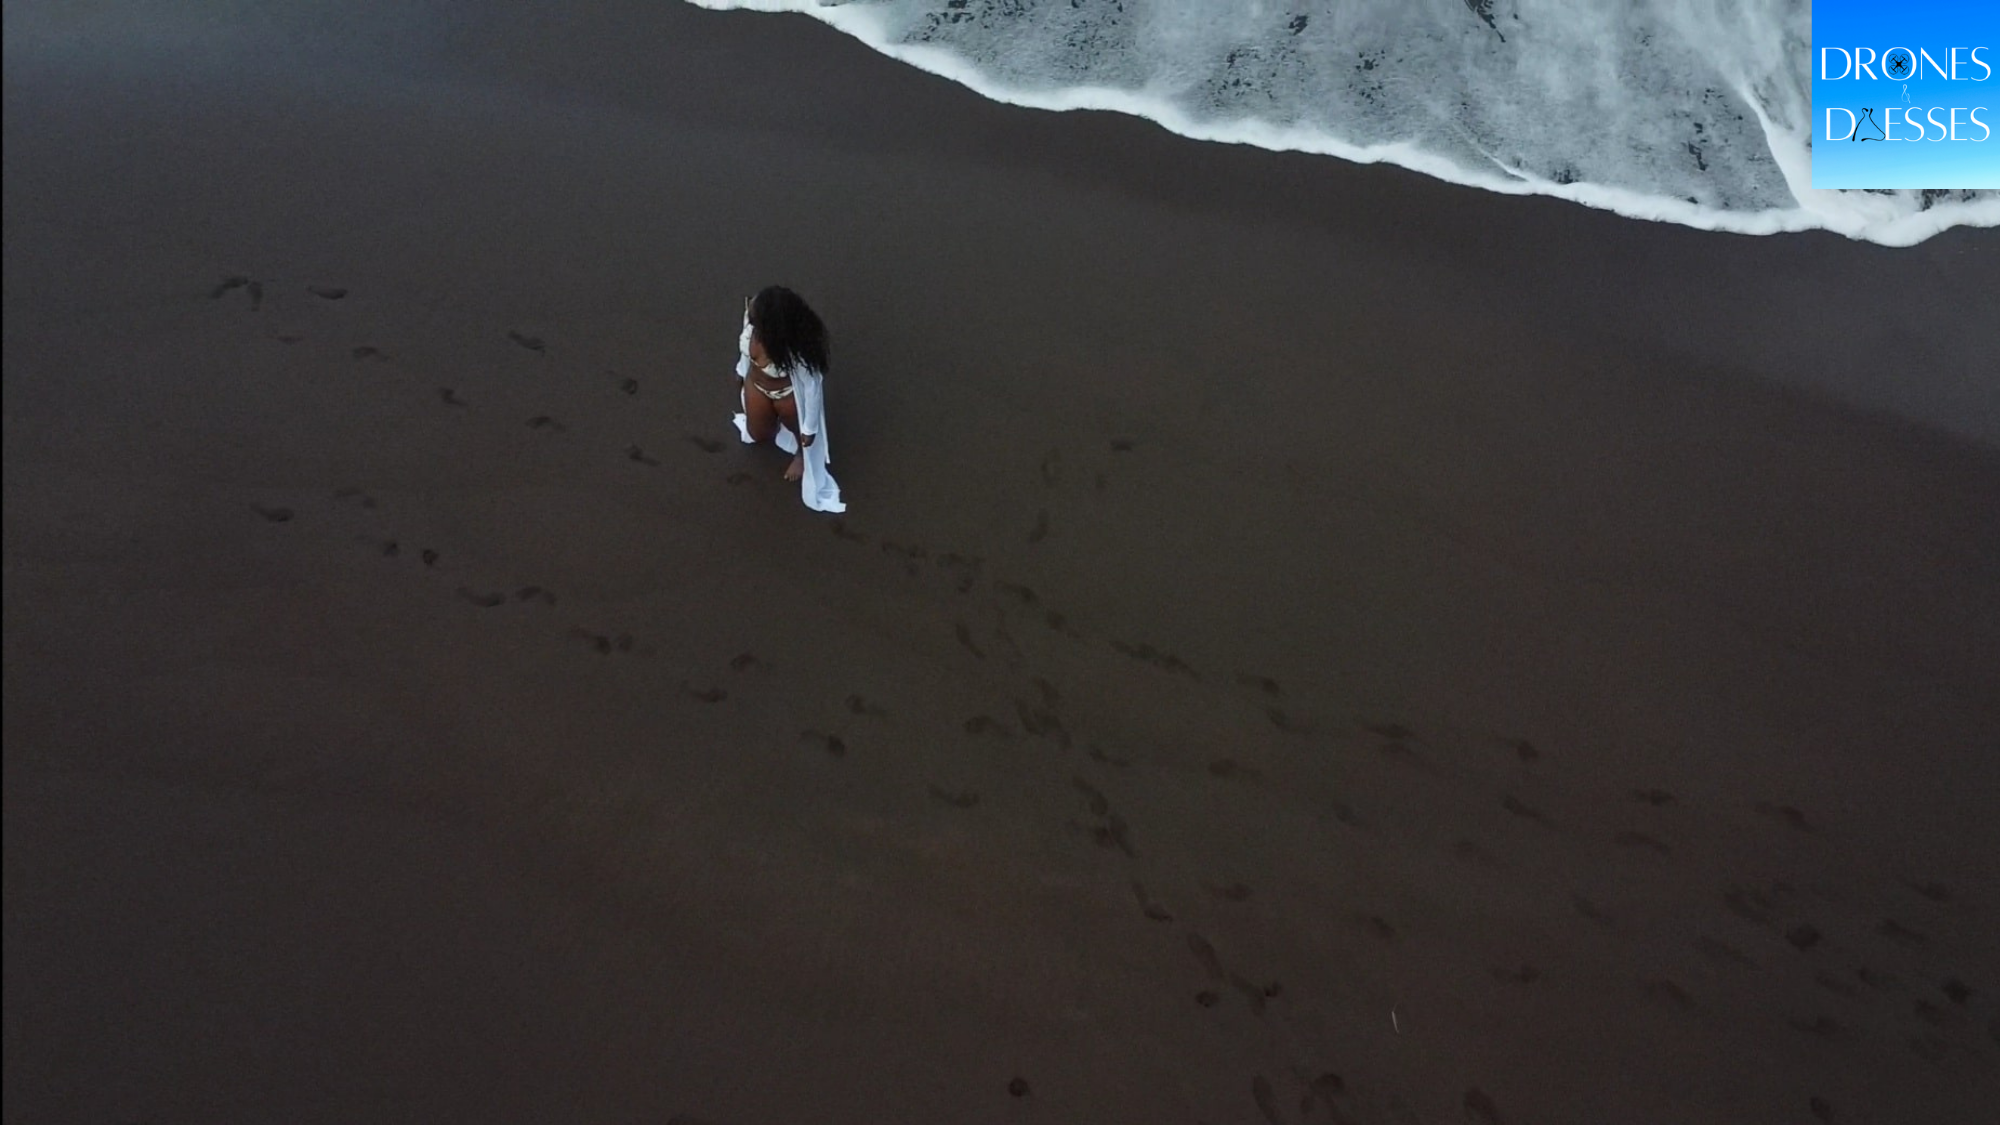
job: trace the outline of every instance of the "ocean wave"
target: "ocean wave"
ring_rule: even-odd
[[[1821,229],[1885,245],[1908,246],[1955,226],[2000,226],[2000,191],[1859,191],[1810,188],[1810,0],[688,0],[704,8],[805,13],[909,65],[960,83],[993,100],[1045,110],[1095,109],[1138,115],[1188,138],[1324,154],[1360,163],[1387,162],[1448,181],[1503,193],[1549,195],[1639,218],[1751,235]]]

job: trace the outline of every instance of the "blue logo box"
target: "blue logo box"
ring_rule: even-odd
[[[2000,0],[1814,0],[1812,27],[1812,110],[1811,185],[1815,188],[1947,189],[2000,188]]]

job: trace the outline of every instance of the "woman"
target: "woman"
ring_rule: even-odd
[[[846,510],[837,485],[830,474],[823,406],[823,381],[829,360],[828,334],[822,321],[796,293],[779,285],[763,289],[746,302],[736,374],[743,380],[740,397],[743,410],[733,418],[744,443],[770,442],[795,455],[783,477],[801,482],[803,502],[814,510],[837,513]]]

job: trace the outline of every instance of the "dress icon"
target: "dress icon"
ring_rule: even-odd
[[[1851,139],[1855,141],[1880,140],[1887,140],[1881,128],[1872,117],[1872,108],[1865,106],[1862,110],[1863,120],[1856,125]],[[1863,136],[1862,124],[1874,128],[1875,136]]]

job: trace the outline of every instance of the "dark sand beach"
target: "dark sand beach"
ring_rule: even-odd
[[[1013,109],[899,64],[807,19],[628,0],[604,4],[100,5],[9,4],[5,19],[5,1111],[11,1122],[1393,1123],[1979,1123],[2000,1107],[2000,325],[2000,233],[1959,229],[1902,251],[1817,234],[1747,239],[1453,187],[1396,169],[1182,140],[1136,118]],[[804,292],[834,333],[826,413],[847,516],[805,511],[777,453],[735,443],[733,360],[742,297],[771,282]]]

